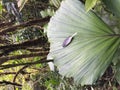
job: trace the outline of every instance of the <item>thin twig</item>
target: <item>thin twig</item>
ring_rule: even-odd
[[[23,85],[16,83],[15,83],[8,81],[2,80],[4,81],[0,81],[0,84],[5,84],[6,85],[10,84],[11,85],[20,86],[21,87]]]
[[[26,67],[27,69],[28,65],[23,66],[19,71],[18,71],[14,77],[13,82],[14,84],[16,80],[16,79],[20,72],[21,73]],[[14,90],[15,90],[15,84],[14,86]]]
[[[17,73],[15,72],[2,72],[4,73],[0,73],[0,76],[13,74],[13,75]],[[24,74],[29,74],[34,72],[24,72]]]

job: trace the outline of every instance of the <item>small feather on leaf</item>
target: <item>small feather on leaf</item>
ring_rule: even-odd
[[[68,46],[72,41],[74,37],[77,33],[74,33],[74,34],[70,36],[65,39],[62,45],[64,47]]]

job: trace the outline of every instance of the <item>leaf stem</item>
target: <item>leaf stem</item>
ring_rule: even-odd
[[[120,34],[112,34],[110,35],[107,36],[119,36],[120,38]]]

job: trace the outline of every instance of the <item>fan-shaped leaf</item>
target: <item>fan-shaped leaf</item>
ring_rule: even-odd
[[[104,72],[111,62],[114,54],[116,51],[118,47],[120,42],[119,35],[115,34],[115,32],[110,29],[104,22],[91,11],[90,11],[87,13],[86,13],[84,5],[78,0],[66,0],[62,2],[61,6],[54,16],[52,17],[48,26],[48,30],[47,34],[50,42],[50,52],[48,56],[48,57],[52,57],[54,58],[54,62],[57,66],[59,70],[60,74],[70,77],[74,77],[75,82],[82,84],[82,85],[87,84],[93,84]],[[63,47],[63,44],[67,38],[72,36],[73,34],[72,41],[68,41],[70,42],[68,46]],[[77,33],[75,36],[74,33]]]

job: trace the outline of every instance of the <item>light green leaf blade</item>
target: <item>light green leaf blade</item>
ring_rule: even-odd
[[[88,11],[92,9],[96,4],[98,0],[86,0],[85,5],[86,11]]]
[[[28,0],[20,0],[17,2],[18,8],[19,6],[19,11],[21,11],[26,3],[27,3]]]
[[[119,35],[116,35],[114,31],[113,31],[98,17],[91,11],[90,11],[87,13],[86,13],[84,5],[78,0],[67,0],[62,2],[61,6],[54,16],[52,17],[48,26],[48,30],[47,33],[50,43],[50,52],[48,56],[49,57],[53,57],[55,65],[58,67],[59,71],[59,73],[65,76],[70,77],[74,77],[74,79],[76,83],[84,85],[85,84],[93,84],[105,71],[111,62],[116,51],[118,47],[120,42]],[[74,35],[72,34],[77,33],[77,35],[75,35],[72,41],[68,46],[64,47],[62,45],[65,39],[69,36]]]
[[[57,8],[61,5],[60,4],[61,0],[50,0],[53,5]]]
[[[2,12],[3,8],[2,1],[0,1],[0,14],[2,14]]]

